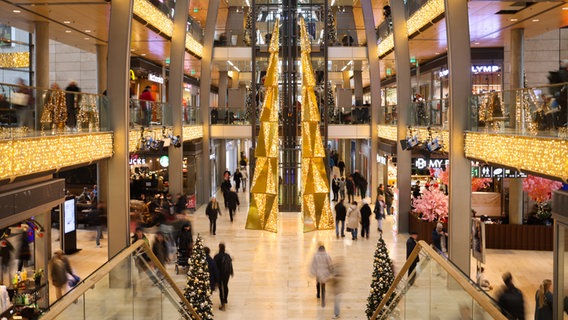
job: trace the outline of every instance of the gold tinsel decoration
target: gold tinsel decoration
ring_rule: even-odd
[[[302,81],[302,112],[301,110],[302,123],[302,210],[304,225],[304,232],[319,230],[326,230],[333,229],[334,225],[329,196],[329,185],[325,167],[325,153],[321,136],[319,123],[321,118],[314,89],[316,83],[312,64],[310,59],[311,45],[306,29],[304,19],[300,19],[300,30]]]
[[[97,96],[89,94],[84,94],[79,105],[79,110],[77,118],[78,124],[78,129],[80,129],[84,126],[87,126],[90,132],[94,127],[95,131],[99,129],[99,114],[97,106]]]
[[[59,90],[48,90],[46,94],[45,101],[46,102],[43,109],[40,121],[42,125],[42,133],[46,128],[44,127],[51,123],[52,130],[55,130],[55,128],[59,128],[61,131],[64,127],[67,119],[67,111],[65,93]]]
[[[255,154],[256,162],[255,170],[252,181],[250,205],[246,225],[246,229],[267,230],[265,231],[277,232],[278,213],[278,174],[277,170],[278,158],[278,145],[279,141],[278,122],[279,100],[278,87],[279,73],[278,75],[279,29],[279,21],[277,18],[273,31],[269,49],[270,54],[268,67],[264,85],[266,89],[266,93],[260,118],[260,130]]]

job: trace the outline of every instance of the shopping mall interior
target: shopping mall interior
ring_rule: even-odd
[[[517,313],[530,317],[543,311],[552,319],[568,318],[568,161],[568,3],[564,1],[462,1],[458,0],[360,1],[161,0],[21,1],[3,0],[0,6],[0,316],[9,319],[250,319],[391,319],[505,319]],[[209,274],[202,245],[216,255],[222,242],[234,263],[227,303],[221,305],[220,288],[202,287]],[[320,246],[332,257],[325,296],[315,297],[319,274],[313,269]],[[523,310],[503,305],[503,275],[510,272],[523,297]],[[348,227],[356,233],[336,230],[338,198],[344,199]],[[61,254],[68,259],[70,283],[55,284]],[[177,238],[186,223],[190,223],[193,242],[186,253]],[[220,209],[215,231],[211,230],[209,207],[214,196]],[[166,255],[152,250],[161,234],[165,236]],[[147,236],[147,245],[132,240],[138,228]],[[409,244],[415,231],[419,241],[409,260]],[[534,294],[549,297],[544,306]],[[545,296],[541,284],[552,281]],[[227,208],[238,199],[235,212]]]

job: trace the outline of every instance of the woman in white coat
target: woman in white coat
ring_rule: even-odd
[[[349,209],[348,208],[347,219],[347,228],[349,228],[352,234],[352,240],[357,240],[358,228],[361,218],[361,214],[358,206],[356,201],[353,201]]]

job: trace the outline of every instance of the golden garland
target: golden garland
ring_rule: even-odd
[[[94,127],[97,131],[99,128],[99,112],[97,106],[97,96],[88,94],[83,96],[79,106],[79,110],[77,118],[79,131],[84,125],[87,125],[90,132]]]
[[[48,90],[46,96],[46,101],[41,117],[40,121],[42,124],[41,132],[45,131],[45,126],[51,123],[52,125],[52,130],[56,127],[62,131],[67,119],[67,111],[65,95],[64,91],[54,90]]]

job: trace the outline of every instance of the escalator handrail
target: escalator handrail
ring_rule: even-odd
[[[196,312],[187,299],[152,251],[146,242],[142,240],[139,240],[134,243],[117,254],[98,269],[82,281],[62,298],[50,306],[50,310],[41,317],[42,320],[48,320],[57,319],[57,317],[95,285],[105,276],[111,272],[116,267],[133,254],[142,249],[162,274],[171,287],[175,291],[182,303],[191,313],[194,319],[201,320],[201,318]]]

